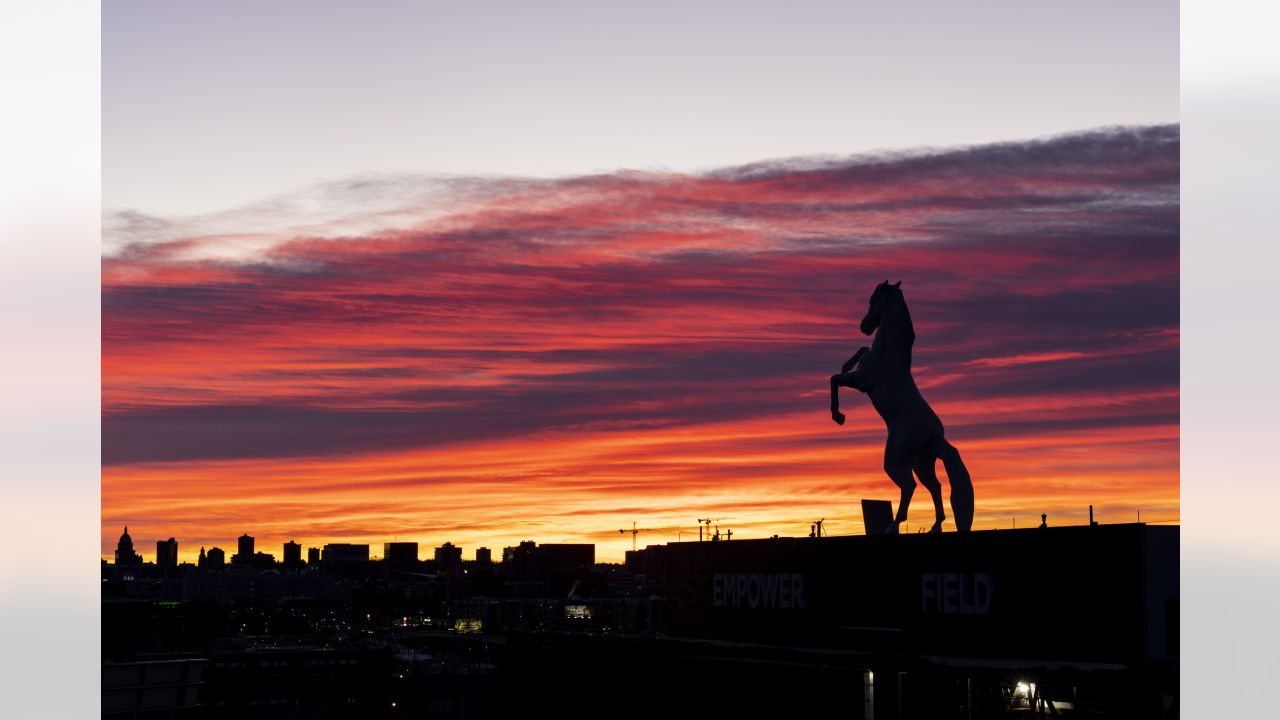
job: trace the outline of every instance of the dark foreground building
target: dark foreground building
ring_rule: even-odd
[[[597,715],[627,717],[854,717],[864,719],[1056,717],[1168,718],[1178,716],[1178,528],[1132,524],[918,535],[785,538],[668,544],[629,553],[626,567],[594,565],[586,550],[538,556],[532,543],[489,571],[367,573],[363,580],[314,577],[333,593],[255,592],[148,602],[133,587],[128,597],[104,602],[104,659],[113,664],[112,717],[221,718],[504,718]],[[252,575],[254,590],[305,576]],[[157,715],[139,711],[141,702],[174,702]],[[145,663],[192,659],[175,681],[176,668]]]
[[[526,633],[508,640],[503,698],[510,713],[521,709],[515,698],[537,697],[537,690],[573,678],[578,698],[589,704],[627,696],[628,711],[640,715],[680,711],[744,717],[818,712],[863,718],[998,718],[1038,713],[1045,717],[1176,717],[1178,688],[1178,528],[1137,524],[930,535],[791,538],[656,546],[631,556],[632,569],[651,579],[661,630],[646,638]]]

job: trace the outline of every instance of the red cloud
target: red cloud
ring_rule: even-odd
[[[871,288],[882,279],[902,280],[917,326],[917,377],[971,466],[978,494],[978,528],[1003,522],[1007,514],[1075,519],[1088,506],[1177,517],[1178,132],[1175,126],[1088,133],[1045,141],[843,161],[767,163],[703,175],[616,174],[555,181],[467,181],[450,197],[457,210],[426,209],[414,227],[352,236],[267,238],[253,229],[136,241],[103,261],[104,554],[124,521],[142,534],[179,537],[185,555],[248,530],[268,546],[292,537],[311,544],[333,539],[510,544],[522,539],[601,538],[601,556],[614,558],[630,542],[600,534],[631,522],[678,531],[711,512],[754,534],[801,533],[816,516],[856,529],[856,498],[893,494],[878,467],[884,429],[860,397],[847,398],[850,425],[836,428],[825,415],[826,378],[865,339],[855,329]]]

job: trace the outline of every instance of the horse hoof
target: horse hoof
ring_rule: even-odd
[[[943,530],[941,521],[933,525],[929,531],[929,533],[941,533]]]
[[[832,412],[832,418],[838,425],[843,425],[845,421],[845,417],[842,413],[836,412]]]

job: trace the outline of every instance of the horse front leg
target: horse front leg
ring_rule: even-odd
[[[865,354],[869,352],[869,348],[864,346],[857,351],[850,359],[843,364],[841,373],[831,376],[830,381],[831,409],[832,418],[837,424],[844,425],[845,417],[839,410],[839,390],[841,386],[857,388],[855,381],[856,375],[853,369]]]
[[[842,373],[848,373],[859,363],[861,359],[871,348],[864,346],[859,349],[842,367]]]
[[[831,417],[838,425],[843,425],[845,421],[845,415],[839,411],[839,390],[844,374],[837,374],[830,377]]]

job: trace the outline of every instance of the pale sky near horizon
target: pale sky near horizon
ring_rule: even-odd
[[[368,173],[492,174],[548,177],[627,169],[693,171],[780,157],[992,142],[1042,136],[1107,125],[1165,123],[1178,121],[1178,4],[1173,2],[980,3],[598,3],[442,3],[228,2],[208,5],[128,0],[103,5],[103,207],[170,217],[228,209],[323,182]]]

